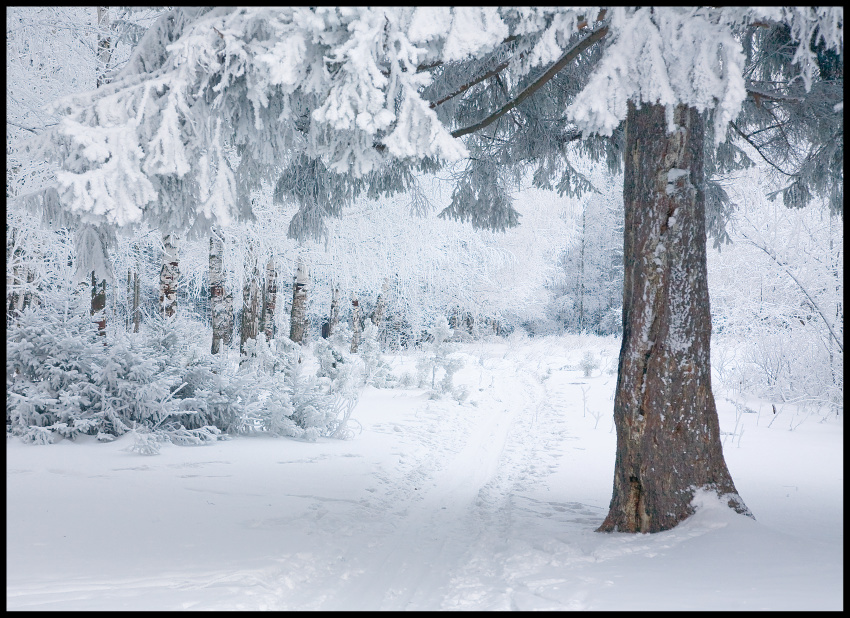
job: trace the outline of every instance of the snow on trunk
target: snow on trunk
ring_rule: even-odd
[[[293,298],[291,312],[290,339],[294,342],[299,343],[303,343],[307,328],[307,287],[309,280],[309,274],[308,267],[303,256],[300,256],[293,284]]]
[[[326,338],[332,335],[339,323],[340,317],[340,292],[338,286],[334,285],[333,287],[332,294],[329,320]]]
[[[276,282],[277,276],[273,257],[270,257],[266,267],[266,276],[263,295],[263,330],[267,341],[271,341],[274,337],[275,315],[277,295],[277,286]]]
[[[375,308],[371,316],[371,320],[374,326],[379,330],[382,322],[386,307],[386,294],[389,288],[389,284],[388,281],[384,281],[381,292],[377,297]]]
[[[250,339],[256,339],[259,331],[260,307],[260,292],[258,283],[259,275],[258,269],[255,267],[250,278],[243,287],[243,306],[240,333],[240,354],[245,355],[245,343]]]
[[[177,285],[179,274],[178,245],[178,240],[176,235],[172,233],[163,233],[163,263],[160,275],[160,294],[159,299],[161,312],[166,318],[173,317],[177,309]]]
[[[230,324],[227,319],[227,311],[223,272],[223,242],[214,231],[210,237],[209,268],[209,287],[211,311],[212,337],[211,354],[218,354],[221,349],[221,343],[225,338],[225,332]]]
[[[97,326],[97,335],[105,338],[106,332],[106,283],[105,279],[98,281],[94,271],[91,274],[91,298],[90,313],[92,320]]]
[[[356,292],[352,292],[351,296],[352,308],[352,339],[350,351],[352,353],[357,353],[361,337],[362,325],[361,310]]]
[[[734,485],[723,456],[717,413],[711,387],[709,350],[711,326],[707,280],[703,161],[704,121],[697,110],[680,104],[673,112],[674,130],[668,133],[664,106],[643,104],[639,110],[630,101],[627,118],[624,189],[625,205],[623,335],[614,408],[617,442],[613,494],[608,515],[598,531],[656,532],[672,528],[694,512],[690,502],[697,488],[705,487],[727,498],[728,505],[740,513],[750,514]]]

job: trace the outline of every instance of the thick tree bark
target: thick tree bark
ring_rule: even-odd
[[[308,268],[303,258],[299,258],[296,275],[293,284],[293,297],[291,310],[290,339],[294,342],[299,343],[303,343],[307,328],[307,287],[309,280]]]
[[[266,267],[266,277],[263,298],[263,330],[267,341],[271,341],[274,337],[275,313],[276,309],[277,291],[276,279],[277,275],[273,257],[270,257]]]
[[[209,266],[209,287],[211,311],[212,335],[211,354],[218,354],[221,350],[221,343],[225,337],[225,331],[227,324],[227,311],[225,303],[225,293],[223,273],[223,241],[213,232],[210,237]]]
[[[260,292],[258,283],[259,273],[255,266],[250,280],[246,282],[243,288],[243,303],[242,318],[240,332],[240,354],[245,354],[245,343],[250,339],[256,339],[259,329],[260,307]]]
[[[163,258],[163,263],[160,275],[160,294],[159,298],[161,313],[166,317],[172,317],[176,313],[177,305],[177,284],[179,276],[179,269],[177,237],[173,234],[166,232],[163,236],[164,251]]]
[[[617,442],[613,494],[608,515],[598,531],[656,532],[672,528],[692,514],[691,501],[695,488],[707,488],[726,498],[731,509],[749,514],[734,485],[722,454],[718,419],[710,381],[710,341],[711,323],[707,282],[703,160],[704,120],[695,109],[679,105],[674,112],[675,131],[668,133],[664,106],[644,104],[639,110],[630,101],[627,116],[624,191],[625,202],[623,335],[614,408]]]

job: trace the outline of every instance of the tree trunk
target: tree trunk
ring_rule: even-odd
[[[273,257],[270,257],[266,267],[266,277],[264,289],[263,310],[263,317],[264,331],[267,341],[271,341],[274,337],[275,316],[277,293],[276,279],[277,275]]]
[[[6,250],[7,264],[12,263],[11,275],[7,275],[7,324],[11,324],[14,319],[19,315],[23,307],[24,269],[22,263],[23,252],[19,244],[17,229],[13,227],[11,232],[7,223],[7,252]]]
[[[209,266],[209,287],[211,311],[212,335],[211,354],[218,354],[221,350],[221,343],[224,339],[227,319],[227,312],[225,304],[225,294],[223,274],[223,242],[214,231],[210,237]]]
[[[105,279],[98,282],[94,271],[91,272],[91,303],[90,314],[97,325],[98,329],[98,336],[106,337],[106,283]]]
[[[624,192],[625,214],[624,255],[623,335],[614,408],[617,442],[613,494],[608,515],[598,531],[656,532],[672,528],[692,514],[691,500],[696,488],[707,488],[724,497],[735,511],[749,514],[734,485],[722,454],[718,419],[710,381],[710,314],[707,282],[703,160],[704,122],[697,110],[681,105],[674,112],[675,131],[668,135],[664,106],[644,104],[639,110],[630,101],[627,114]]]
[[[133,309],[132,311],[133,297],[133,285],[132,270],[128,268],[127,275],[126,304],[126,308],[125,329],[128,333],[131,329],[132,319]]]
[[[350,350],[351,353],[357,353],[360,341],[362,328],[361,309],[359,304],[359,300],[356,293],[352,292],[351,300],[352,304],[352,340]]]
[[[233,341],[234,319],[233,296],[232,291],[226,294],[224,301],[224,306],[225,310],[224,315],[223,336],[222,341],[225,347],[230,347]]]
[[[179,275],[179,268],[177,238],[174,234],[166,233],[163,236],[164,251],[163,258],[163,263],[160,275],[160,294],[159,298],[161,311],[164,316],[168,318],[175,315],[177,307],[177,283]]]
[[[250,339],[256,339],[259,329],[260,308],[259,287],[258,285],[259,273],[255,266],[250,280],[246,282],[243,288],[243,304],[240,340],[240,354],[245,354],[245,343]]]
[[[328,326],[328,338],[332,335],[338,324],[340,319],[339,286],[333,286],[329,321]]]
[[[578,313],[578,332],[583,332],[585,327],[584,322],[584,300],[585,290],[584,286],[585,266],[585,245],[587,236],[586,219],[587,207],[585,206],[582,216],[582,231],[580,253],[579,278],[579,283],[578,298],[579,302]]]
[[[139,332],[141,316],[140,301],[140,276],[139,276],[138,267],[134,274],[133,291],[132,313],[133,329],[134,334]]]
[[[107,82],[106,75],[112,52],[111,47],[111,37],[109,34],[112,26],[110,18],[108,6],[98,6],[97,9],[98,34],[97,39],[97,55],[98,61],[97,68],[96,87],[99,87]]]
[[[303,343],[307,327],[307,320],[306,316],[307,306],[307,286],[309,279],[308,267],[303,258],[304,257],[300,257],[298,263],[297,270],[293,285],[293,296],[291,312],[291,318],[290,339],[294,342],[299,343]]]

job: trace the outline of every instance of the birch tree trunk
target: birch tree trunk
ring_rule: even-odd
[[[339,323],[340,317],[340,305],[339,298],[340,294],[338,285],[333,287],[329,320],[328,327],[328,338],[332,335]]]
[[[668,134],[664,106],[644,104],[639,110],[629,101],[626,130],[624,194],[625,205],[623,335],[614,408],[617,443],[613,492],[608,515],[598,531],[655,532],[670,529],[692,514],[691,501],[695,488],[707,488],[723,496],[733,510],[750,514],[736,490],[723,457],[716,408],[711,389],[709,352],[711,324],[707,281],[703,158],[704,122],[697,110],[681,105],[674,109],[675,132]]]
[[[90,314],[94,320],[92,320],[97,326],[97,332],[98,336],[105,337],[106,333],[106,280],[97,281],[94,270],[91,274],[91,297]]]
[[[578,316],[578,330],[580,333],[584,331],[584,303],[585,287],[584,283],[585,273],[585,246],[587,235],[586,218],[587,208],[585,207],[582,214],[582,231],[580,253],[579,278],[579,284],[578,297],[579,301]]]
[[[351,298],[352,306],[352,339],[350,351],[352,353],[357,353],[361,337],[362,326],[361,309],[356,292],[352,292]]]
[[[291,312],[291,319],[290,338],[293,342],[302,343],[306,332],[307,324],[306,314],[307,308],[307,286],[309,279],[309,274],[307,265],[302,257],[299,257],[297,270],[293,285],[293,296]]]
[[[275,316],[277,295],[277,288],[276,281],[277,275],[273,257],[270,257],[266,267],[266,277],[264,289],[263,308],[263,317],[264,331],[267,341],[271,341],[274,337]]]
[[[178,244],[176,235],[171,233],[163,233],[163,240],[164,249],[163,258],[163,263],[160,275],[160,297],[159,295],[160,308],[164,317],[168,318],[173,317],[176,312],[177,306],[177,284],[179,276]]]
[[[111,41],[109,36],[104,34],[110,27],[109,7],[97,6],[97,19],[99,30],[97,39],[98,57],[98,64],[96,82],[96,86],[99,87],[107,82],[105,72],[111,53]],[[97,325],[99,336],[105,337],[106,333],[106,280],[97,280],[94,270],[91,274],[91,297],[90,314]]]
[[[226,347],[230,347],[233,341],[234,319],[233,296],[233,292],[228,292],[224,299],[224,314],[223,335],[222,342]]]
[[[378,329],[380,328],[386,308],[386,294],[389,288],[389,282],[384,281],[381,292],[377,297],[375,308],[371,316],[371,320],[374,326]]]
[[[7,260],[7,264],[12,263],[11,275],[7,275],[7,324],[10,324],[20,313],[23,308],[24,268],[22,264],[23,253],[22,249],[19,245],[19,238],[16,227],[10,230],[7,224],[7,249],[6,254]]]
[[[225,331],[227,320],[227,312],[225,300],[225,294],[223,272],[223,242],[214,231],[210,237],[209,266],[209,287],[211,311],[212,335],[211,354],[218,354],[221,350],[221,343],[225,338]]]
[[[140,299],[140,280],[138,266],[134,275],[133,289],[132,312],[133,332],[138,333],[139,331],[141,318]]]
[[[259,329],[260,307],[260,292],[258,283],[259,273],[255,266],[250,280],[246,282],[243,288],[243,303],[242,318],[240,332],[240,354],[245,355],[245,343],[250,339],[256,339]]]
[[[98,61],[96,83],[97,88],[108,82],[105,75],[108,68],[112,52],[111,45],[111,36],[109,36],[109,32],[112,26],[108,6],[97,6],[97,13],[98,32],[97,43],[97,55]]]
[[[133,286],[132,269],[128,269],[127,274],[126,303],[125,331],[129,332],[132,328],[133,308]]]

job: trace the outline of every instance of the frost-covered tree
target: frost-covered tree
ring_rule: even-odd
[[[285,8],[180,9],[158,22],[123,75],[97,92],[62,102],[63,120],[47,144],[65,167],[43,205],[82,214],[88,221],[108,226],[131,225],[146,219],[161,228],[194,231],[250,214],[249,190],[294,168],[293,176],[313,165],[322,196],[336,173],[341,196],[363,181],[370,190],[402,190],[411,166],[429,167],[466,158],[447,216],[503,230],[519,222],[508,187],[532,172],[539,187],[555,178],[559,191],[575,194],[592,188],[569,161],[571,145],[616,167],[623,158],[625,211],[623,335],[615,409],[618,442],[613,498],[602,530],[655,532],[673,527],[692,513],[691,499],[696,487],[707,487],[727,497],[731,507],[746,512],[723,459],[709,373],[710,318],[706,280],[706,219],[723,199],[706,178],[706,166],[725,163],[705,151],[723,144],[747,97],[764,95],[747,89],[741,33],[766,23],[786,26],[804,89],[811,92],[819,50],[843,52],[843,10],[814,8],[617,7],[609,9],[455,7]],[[299,210],[296,228],[311,229],[339,205],[310,197]],[[807,173],[810,189],[830,191],[837,175]]]

